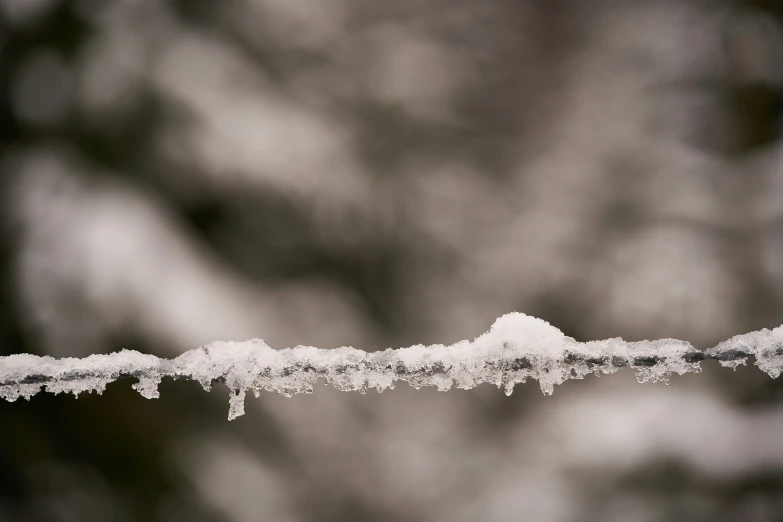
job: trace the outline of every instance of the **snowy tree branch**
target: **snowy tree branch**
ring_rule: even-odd
[[[185,353],[174,359],[164,359],[127,350],[107,355],[93,355],[82,359],[41,357],[25,354],[0,357],[0,397],[12,402],[21,396],[28,399],[43,389],[52,393],[96,391],[100,394],[109,383],[122,378],[137,378],[134,388],[146,398],[158,398],[158,385],[164,377],[198,380],[207,391],[214,382],[225,383],[231,391],[229,420],[244,414],[244,396],[250,389],[258,396],[261,390],[276,391],[289,396],[296,393],[311,393],[319,378],[344,391],[394,388],[395,381],[405,381],[414,387],[435,386],[441,391],[454,387],[468,389],[482,383],[495,384],[510,395],[515,384],[531,378],[538,381],[544,393],[551,394],[555,385],[572,378],[581,379],[590,374],[613,373],[622,367],[633,366],[640,382],[666,380],[673,373],[700,372],[700,362],[707,359],[718,360],[724,366],[735,367],[754,355],[758,367],[776,378],[783,368],[783,327],[736,336],[707,351],[697,351],[687,342],[670,339],[636,342],[626,342],[618,338],[580,343],[542,320],[516,313],[506,315],[497,320],[490,330],[473,341],[464,341],[451,345],[416,346],[370,353],[347,347],[330,350],[302,346],[276,351],[259,340],[240,342],[216,342]]]

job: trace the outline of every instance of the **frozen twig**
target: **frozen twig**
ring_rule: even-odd
[[[472,341],[462,341],[453,345],[415,346],[369,353],[348,347],[326,350],[304,346],[276,351],[258,339],[244,342],[216,342],[185,353],[174,359],[164,359],[127,350],[107,355],[93,355],[82,359],[41,357],[25,354],[0,357],[0,397],[12,402],[21,396],[28,399],[43,388],[52,393],[95,391],[101,393],[109,382],[128,377],[139,379],[134,388],[146,398],[158,397],[158,385],[164,377],[198,380],[207,391],[215,381],[224,383],[231,389],[229,420],[243,414],[245,393],[251,389],[257,397],[261,390],[276,391],[288,395],[312,392],[319,378],[344,391],[393,388],[396,381],[406,381],[413,387],[436,386],[440,391],[455,387],[467,389],[482,383],[495,384],[510,395],[515,384],[531,378],[538,381],[544,393],[551,394],[555,385],[573,378],[580,379],[589,374],[613,373],[622,367],[634,367],[640,382],[666,380],[673,373],[700,372],[700,362],[707,359],[719,360],[725,366],[737,367],[753,355],[759,367],[776,378],[783,368],[783,328],[754,332],[730,339],[707,351],[697,351],[687,342],[669,339],[628,343],[619,338],[582,343],[568,337],[545,321],[514,312],[498,319],[489,331]]]

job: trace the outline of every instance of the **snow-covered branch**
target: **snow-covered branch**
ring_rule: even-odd
[[[244,414],[244,396],[250,389],[258,396],[261,390],[276,391],[289,396],[296,393],[310,393],[319,378],[344,391],[394,388],[395,381],[406,381],[413,387],[434,386],[443,391],[455,386],[466,390],[482,383],[495,384],[510,395],[515,384],[531,378],[538,381],[544,393],[551,394],[555,385],[570,379],[581,379],[590,374],[613,373],[623,366],[633,366],[640,382],[666,380],[673,373],[699,372],[701,360],[715,359],[725,366],[736,367],[752,355],[760,368],[775,378],[783,371],[783,327],[736,336],[707,351],[697,351],[687,342],[670,339],[652,341],[626,342],[619,338],[581,343],[569,337],[545,321],[518,312],[500,317],[488,332],[471,341],[462,341],[452,345],[415,346],[369,353],[349,347],[327,350],[304,346],[280,350],[272,349],[259,339],[242,342],[215,342],[187,352],[174,359],[164,359],[127,350],[105,355],[92,355],[83,359],[42,357],[26,354],[0,357],[0,397],[12,402],[21,396],[28,399],[44,388],[51,393],[96,391],[101,394],[108,383],[124,377],[138,378],[134,388],[145,398],[158,398],[158,385],[164,377],[194,379],[208,391],[213,382],[223,382],[231,389],[229,420]]]

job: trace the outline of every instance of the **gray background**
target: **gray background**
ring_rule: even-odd
[[[448,343],[482,334],[503,312],[518,311],[544,318],[577,339],[680,337],[703,349],[737,333],[783,324],[783,10],[776,1],[464,0],[114,0],[110,1],[0,0],[0,194],[0,352],[80,356],[129,348],[170,358],[209,341],[260,338],[277,348],[304,344],[372,350],[421,343]],[[783,414],[780,384],[754,368],[724,369],[707,362],[703,373],[673,378],[672,385],[636,383],[631,371],[567,383],[545,398],[535,383],[518,386],[511,397],[486,384],[472,391],[397,390],[363,396],[323,387],[310,396],[247,398],[245,417],[227,423],[227,390],[219,385],[208,395],[192,382],[163,383],[159,400],[145,401],[123,381],[99,396],[37,396],[29,402],[0,403],[0,521],[185,520],[232,521],[770,521],[783,519]]]

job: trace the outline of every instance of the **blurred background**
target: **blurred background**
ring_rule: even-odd
[[[577,340],[682,338],[703,350],[730,336],[783,323],[783,4],[770,0],[428,0],[0,0],[0,352],[79,356],[127,348],[170,358],[210,341],[261,338],[274,347],[350,345],[367,350],[474,338],[505,312],[518,311],[544,318]],[[492,386],[445,393],[401,385],[394,391],[363,396],[323,387],[310,396],[247,398],[245,416],[227,423],[227,389],[218,385],[208,395],[195,382],[163,382],[160,400],[146,401],[122,381],[99,396],[35,396],[30,402],[0,403],[0,521],[635,521],[783,521],[783,385],[754,368],[724,369],[707,362],[703,373],[674,378],[671,386],[636,383],[632,371],[567,383],[545,398],[536,384],[518,385],[510,399]]]

